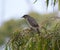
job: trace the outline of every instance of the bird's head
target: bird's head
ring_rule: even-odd
[[[29,16],[30,15],[25,15],[21,18],[28,18]]]

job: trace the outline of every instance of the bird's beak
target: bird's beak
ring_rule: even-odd
[[[20,18],[25,19],[23,17]]]

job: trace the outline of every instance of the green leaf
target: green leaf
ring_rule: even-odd
[[[58,0],[58,5],[60,11],[60,0]]]
[[[37,1],[38,0],[35,0],[33,3],[35,4]]]
[[[49,2],[49,0],[46,0],[46,4],[48,8]]]
[[[56,0],[54,0],[54,7],[56,3]]]
[[[6,44],[5,50],[8,50],[8,48]]]

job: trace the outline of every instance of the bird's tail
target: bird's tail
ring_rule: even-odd
[[[39,27],[38,29],[37,27],[37,31],[40,36],[40,34]]]

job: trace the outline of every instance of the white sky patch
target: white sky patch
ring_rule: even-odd
[[[37,1],[34,5],[33,3],[35,0],[0,0],[0,23],[2,23],[2,21],[8,20],[12,18],[19,18],[25,14],[28,14],[28,12],[33,11],[35,11],[39,13],[43,13],[41,14],[46,13],[53,12],[53,9],[51,5],[50,4],[47,11],[46,6],[45,0],[37,0]],[[58,5],[57,3],[54,9],[56,12],[58,9]],[[3,17],[2,18],[2,16],[3,16]]]
[[[29,11],[28,7],[25,1],[23,0],[7,0],[6,4],[6,8],[5,6],[6,9],[5,13],[6,11],[5,18],[10,17],[8,18],[14,18],[14,15],[16,17],[17,16],[21,16]],[[13,17],[11,17],[11,16],[12,16]]]

